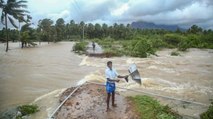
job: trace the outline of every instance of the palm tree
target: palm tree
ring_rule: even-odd
[[[28,22],[21,18],[28,14],[29,12],[24,8],[27,8],[27,4],[26,6],[27,1],[23,0],[18,1],[14,0],[7,0],[7,2],[3,1],[5,0],[0,0],[0,8],[2,9],[1,20],[2,24],[4,24],[6,29],[6,41],[7,43],[6,48],[6,52],[7,52],[9,47],[8,40],[9,42],[8,29],[7,31],[8,27],[8,18],[10,22],[15,28],[18,28],[18,26],[16,25],[14,20],[18,20],[22,19],[23,21]]]
[[[38,25],[40,29],[41,27],[42,33],[43,34],[41,35],[46,36],[48,43],[49,44],[51,37],[50,39],[51,31],[52,27],[53,29],[52,24],[53,26],[53,21],[50,19],[44,18],[46,19],[39,20]]]

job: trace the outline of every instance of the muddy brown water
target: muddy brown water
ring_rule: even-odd
[[[186,100],[200,102],[206,104],[210,103],[209,99],[213,99],[213,50],[206,49],[202,50],[198,49],[191,49],[187,52],[181,53],[181,56],[170,56],[170,53],[175,49],[167,49],[157,52],[160,57],[153,56],[146,58],[117,57],[111,58],[99,58],[83,56],[79,56],[71,52],[72,46],[75,43],[69,42],[59,42],[61,43],[52,44],[42,43],[42,45],[31,48],[20,49],[18,43],[10,43],[11,50],[7,53],[4,52],[5,44],[0,44],[0,102],[0,111],[2,112],[10,108],[18,105],[31,103],[34,102],[40,106],[43,111],[32,118],[46,118],[57,105],[58,99],[58,95],[66,88],[77,85],[89,80],[97,80],[103,82],[105,81],[104,76],[104,71],[106,67],[106,62],[110,59],[113,63],[113,65],[117,70],[119,74],[124,75],[128,74],[127,69],[131,63],[135,63],[137,66],[143,80],[143,84],[141,87],[132,80],[128,83],[123,81],[119,82],[118,86],[146,91],[158,94]],[[190,105],[186,105],[183,109],[175,109],[184,115],[196,117],[203,111],[207,109],[206,107]],[[135,95],[138,93],[134,93],[121,89],[116,89],[124,95]],[[171,103],[171,101],[161,99],[167,103]],[[172,101],[172,103],[179,104]]]
[[[94,70],[94,67],[83,66],[79,66],[80,62],[81,62],[82,58],[76,55],[71,51],[73,43],[69,42],[61,42],[63,43],[50,44],[44,43],[40,46],[33,48],[28,48],[20,49],[18,43],[10,43],[10,49],[8,53],[5,53],[4,48],[5,48],[4,44],[0,44],[0,96],[1,94],[0,101],[0,106],[1,112],[8,108],[18,105],[30,103],[40,96],[41,96],[57,89],[65,88],[75,86],[77,82],[90,72]]]

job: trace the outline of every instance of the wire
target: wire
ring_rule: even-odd
[[[74,94],[74,93],[84,84],[80,85],[73,90],[67,97],[62,103],[61,101],[61,103],[50,116],[49,119],[53,119],[52,118],[58,110],[58,108],[59,110],[61,106]]]

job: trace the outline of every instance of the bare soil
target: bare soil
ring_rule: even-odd
[[[115,101],[118,107],[114,107],[110,106],[110,111],[106,112],[106,95],[105,86],[98,85],[94,84],[86,84],[82,86],[69,98],[55,115],[55,119],[137,119],[139,118],[135,111],[134,110],[133,106],[131,106],[131,102],[125,97],[116,92]],[[60,102],[61,102],[76,88],[70,88],[65,91],[65,93],[64,91],[60,97]],[[110,104],[111,106],[111,101]]]

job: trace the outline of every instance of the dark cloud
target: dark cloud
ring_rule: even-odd
[[[129,9],[121,16],[119,16],[118,21],[124,22],[129,22],[142,20],[156,23],[157,24],[164,24],[179,25],[183,27],[188,27],[194,24],[197,24],[204,28],[212,28],[213,10],[213,1],[211,0],[161,0],[156,0],[152,2],[148,1],[136,1],[138,2],[133,1],[129,1],[128,6],[129,4]]]
[[[71,7],[71,11],[73,11],[76,13],[71,13],[71,16],[78,21],[94,21],[100,19],[104,20],[111,16],[110,15],[111,10],[117,7],[119,7],[120,2],[119,2],[115,0],[111,1],[111,0],[98,1],[85,2],[84,0],[80,0],[80,1],[71,4],[76,7]]]
[[[63,17],[67,23],[72,19],[78,22],[82,21],[96,23],[103,23],[105,22],[109,24],[113,24],[114,22],[123,23],[130,23],[136,21],[142,21],[140,20],[146,21],[153,22],[157,24],[164,24],[179,25],[183,27],[188,27],[194,24],[199,25],[204,28],[213,28],[213,0],[148,0],[105,0],[93,0],[89,1],[81,0],[69,0],[71,1],[62,0],[63,4],[60,4],[60,0],[46,0],[46,3],[50,4],[52,3],[51,7],[45,8],[41,8],[40,12],[39,4],[34,6],[37,0],[33,0],[29,3],[33,3],[29,7],[31,14],[33,18],[33,23],[37,23],[39,19],[47,18],[51,18],[55,21],[59,18]],[[60,8],[56,7],[57,3],[59,3]],[[41,7],[46,7],[45,5],[41,5]],[[66,6],[63,9],[62,6]],[[41,10],[46,10],[44,12]],[[2,25],[0,23],[0,28]]]
[[[136,16],[153,15],[164,12],[168,11],[172,11],[176,9],[182,9],[186,7],[196,1],[192,0],[153,0],[152,2],[143,0],[141,1],[130,1],[129,4],[130,9],[127,11],[126,15],[134,17],[135,16]]]

